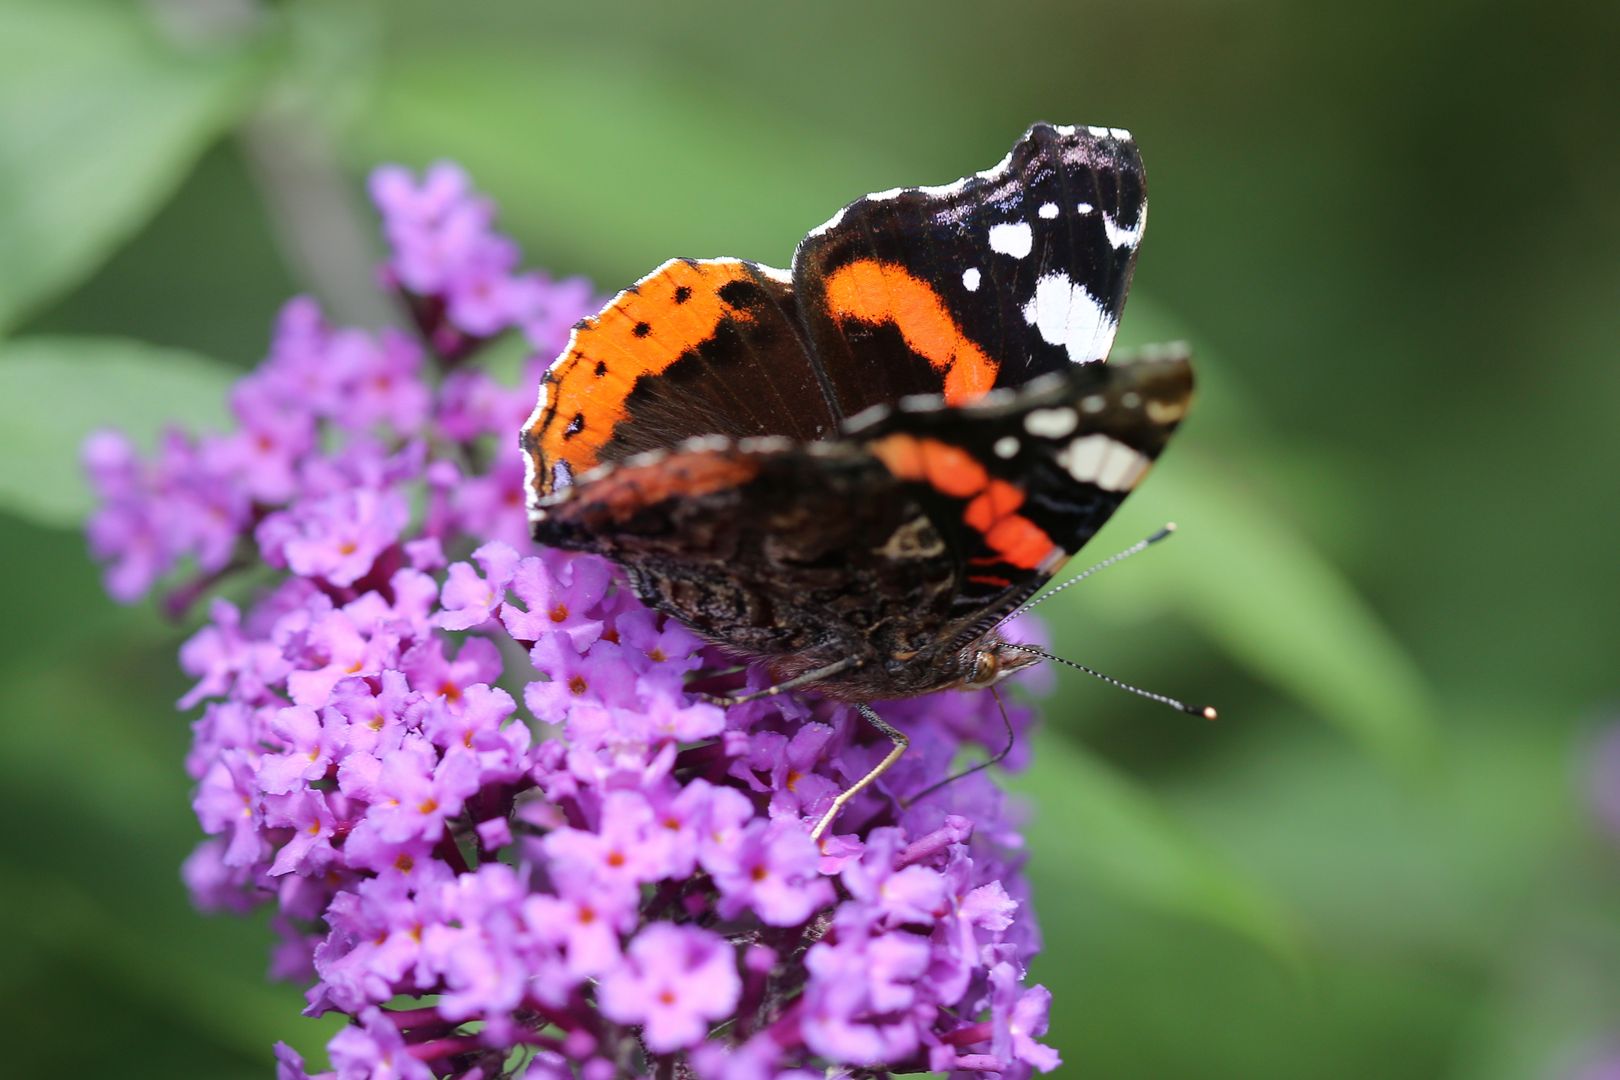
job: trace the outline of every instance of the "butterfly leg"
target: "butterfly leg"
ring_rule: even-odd
[[[860,661],[852,657],[842,659],[771,686],[759,691],[738,695],[698,695],[706,702],[717,706],[726,707],[777,696],[783,693],[804,687],[836,674],[849,670],[859,665]]]
[[[857,704],[856,708],[864,720],[888,738],[893,745],[892,749],[877,765],[850,787],[839,794],[811,832],[812,839],[819,841],[844,806],[892,767],[900,758],[909,746],[909,739],[905,734],[883,720],[875,711],[865,704]]]

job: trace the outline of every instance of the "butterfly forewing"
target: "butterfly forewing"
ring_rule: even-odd
[[[783,435],[807,441],[833,434],[834,418],[802,340],[792,290],[784,272],[736,259],[675,259],[613,298],[602,311],[577,325],[564,352],[545,374],[539,405],[523,432],[522,446],[531,464],[531,495],[543,499],[591,468],[700,435],[752,436]]]
[[[954,405],[971,401],[993,386],[1019,386],[1042,374],[1106,357],[1117,326],[1146,218],[1146,191],[1139,154],[1128,133],[1121,130],[1036,124],[998,166],[949,184],[876,193],[855,202],[802,241],[792,263],[795,287],[813,351],[832,382],[844,415],[912,393],[941,393]]]

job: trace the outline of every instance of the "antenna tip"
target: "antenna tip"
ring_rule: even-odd
[[[1218,714],[1216,709],[1212,706],[1204,706],[1200,713],[1207,721],[1214,721],[1218,720]]]
[[[1166,522],[1162,530],[1167,533],[1172,533],[1176,531],[1178,527],[1175,522],[1171,521],[1172,522]]]

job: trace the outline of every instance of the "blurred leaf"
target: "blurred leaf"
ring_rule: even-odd
[[[183,683],[173,668],[172,652],[179,629],[150,626],[137,637],[105,637],[5,667],[5,706],[15,715],[34,719],[16,726],[8,753],[0,756],[0,813],[31,824],[16,831],[0,860],[0,908],[32,929],[21,955],[37,964],[51,986],[81,995],[126,1018],[148,1002],[162,1003],[138,1037],[156,1044],[173,1037],[181,1048],[160,1051],[163,1075],[243,1075],[241,1070],[222,1071],[221,1062],[267,1062],[276,1037],[314,1051],[334,1024],[301,1020],[298,987],[264,984],[266,937],[262,919],[209,918],[189,905],[180,877],[181,861],[201,836],[188,806],[191,783],[180,764],[187,741],[187,720],[170,706]],[[93,1035],[53,1049],[56,1070],[79,1076],[115,1052],[109,1032],[98,1028]],[[74,791],[74,799],[41,816],[38,808],[57,804],[63,791]]]
[[[1570,741],[1551,716],[1501,701],[1479,699],[1457,705],[1465,721],[1418,784],[1406,783],[1353,754],[1319,728],[1288,723],[1290,708],[1275,702],[1218,763],[1160,783],[1156,789],[1173,811],[1219,837],[1305,917],[1322,952],[1335,950],[1424,955],[1459,971],[1476,972],[1501,963],[1510,942],[1526,931],[1531,906],[1566,887],[1571,877],[1571,825],[1580,819],[1579,795],[1570,782]]]
[[[1084,972],[1073,977],[1081,998],[1054,1006],[1129,1055],[1133,1039],[1174,1024],[1180,1043],[1210,1057],[1209,1068],[1158,1061],[1129,1075],[1268,1076],[1530,1077],[1573,1074],[1543,1067],[1598,1030],[1620,999],[1599,991],[1620,958],[1612,920],[1620,874],[1610,867],[1606,881],[1582,881],[1614,853],[1575,843],[1570,827],[1580,819],[1568,734],[1535,702],[1507,703],[1499,698],[1457,702],[1461,723],[1421,785],[1403,783],[1320,728],[1289,723],[1291,708],[1276,701],[1223,752],[1156,779],[1155,788],[1171,811],[1218,840],[1299,913],[1310,931],[1311,982],[1278,1000],[1231,960],[1151,925],[1133,940],[1089,909],[1068,923],[1045,918],[1051,949],[1086,959]],[[1040,902],[1050,861],[1031,861]],[[1128,1075],[1099,1063],[1099,1075]]]
[[[27,874],[28,888],[0,898],[31,927],[30,948],[53,956],[57,964],[74,960],[88,961],[130,997],[160,999],[172,1020],[186,1022],[194,1031],[248,1058],[269,1062],[274,1042],[297,1033],[299,1043],[314,1043],[312,1027],[328,1037],[341,1025],[341,1017],[329,1017],[313,1025],[297,1017],[297,997],[285,988],[242,979],[240,972],[222,971],[212,957],[188,949],[186,937],[171,932],[154,934],[150,923],[132,924],[118,907],[79,883],[37,873]],[[26,880],[16,867],[0,864],[1,876],[10,883]]]
[[[249,89],[258,66],[248,48],[184,47],[163,40],[143,14],[144,5],[96,0],[0,0],[0,173],[0,333],[16,323],[29,310],[84,277],[144,222],[172,191],[206,145],[228,127],[250,101]]]
[[[1421,954],[1396,955],[1354,947],[1330,951],[1312,931],[1308,978],[1284,968],[1244,940],[1211,927],[1118,901],[1078,882],[1053,906],[1040,863],[1032,864],[1045,947],[1031,962],[1031,978],[1053,991],[1050,1041],[1063,1054],[1068,1070],[1057,1074],[1115,1078],[1195,1078],[1199,1080],[1298,1080],[1433,1080],[1448,1076],[1455,1031],[1472,1004],[1467,977],[1449,965],[1427,963]]]
[[[1076,876],[1086,876],[1138,903],[1223,927],[1257,943],[1293,968],[1303,965],[1304,952],[1297,920],[1282,904],[1183,825],[1149,795],[1089,753],[1060,738],[1048,736],[1038,742],[1030,771],[1014,780],[1012,787],[1033,797],[1039,808],[1027,830],[1038,901],[1071,895]]]
[[[383,63],[383,46],[390,41],[387,23],[388,3],[375,0],[351,0],[342,4],[323,0],[289,0],[278,11],[285,46],[274,81],[265,91],[265,109],[298,116],[302,124],[319,127],[323,139],[342,140],[343,133],[362,119]]]
[[[1620,990],[1612,974],[1620,960],[1620,928],[1614,919],[1612,882],[1608,892],[1565,898],[1563,904],[1545,904],[1529,918],[1525,939],[1498,947],[1502,962],[1492,983],[1492,995],[1476,1013],[1467,1037],[1461,1041],[1454,1076],[1468,1080],[1507,1080],[1528,1076],[1598,1077],[1611,1074],[1620,1055]],[[1608,1072],[1596,1067],[1602,1061]]]
[[[144,445],[150,445],[168,421],[183,421],[188,431],[220,426],[224,422],[226,397],[235,373],[197,354],[113,338],[30,337],[0,343],[0,507],[40,523],[67,526],[80,523],[92,502],[79,467],[79,449],[85,437],[98,428],[115,427]]]
[[[1176,551],[1155,557],[1154,572],[1122,580],[1100,577],[1087,600],[1119,607],[1151,605],[1179,611],[1258,676],[1339,726],[1384,762],[1406,770],[1422,763],[1434,746],[1433,709],[1429,687],[1410,656],[1344,574],[1293,525],[1293,486],[1327,487],[1339,499],[1338,518],[1356,518],[1357,510],[1332,474],[1303,475],[1278,466],[1294,458],[1272,438],[1219,358],[1194,345],[1201,392],[1191,420],[1145,489],[1152,492],[1151,518],[1140,495],[1120,518],[1142,529],[1170,514],[1186,529]],[[1152,304],[1132,305],[1134,340],[1166,340],[1193,337]]]
[[[850,142],[835,131],[806,132],[802,119],[790,124],[746,82],[714,78],[712,72],[668,68],[646,58],[526,40],[518,50],[483,42],[475,49],[447,42],[397,60],[384,83],[376,111],[353,136],[366,167],[380,157],[402,157],[414,165],[445,156],[462,162],[501,205],[502,221],[542,247],[532,254],[541,265],[610,273],[651,266],[671,255],[741,255],[784,266],[797,239],[846,201],[867,191],[910,179],[899,161]]]
[[[1183,462],[1159,481],[1161,495],[1199,540],[1198,560],[1168,561],[1152,587],[1176,595],[1181,609],[1218,643],[1257,674],[1344,729],[1369,750],[1395,766],[1410,768],[1422,762],[1433,747],[1432,712],[1427,688],[1412,661],[1338,569],[1322,558],[1265,499],[1233,482],[1231,474],[1210,462]]]

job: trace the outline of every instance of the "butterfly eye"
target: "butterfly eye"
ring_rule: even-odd
[[[997,681],[1000,670],[1000,663],[994,651],[981,649],[976,652],[972,675],[965,682],[966,687],[976,689],[990,686]]]

